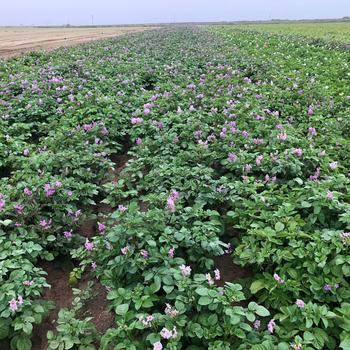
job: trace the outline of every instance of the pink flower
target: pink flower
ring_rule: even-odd
[[[242,132],[242,136],[245,138],[248,138],[249,137],[249,133],[245,130]]]
[[[148,251],[143,249],[143,251],[142,249],[140,253],[141,255],[141,256],[145,258],[145,259],[149,257],[149,255]]]
[[[24,194],[28,196],[32,196],[32,191],[26,187],[24,190]]]
[[[109,133],[108,129],[105,127],[104,126],[101,130],[101,134],[104,136],[108,135]]]
[[[9,303],[9,307],[11,311],[16,311],[18,308],[17,304],[17,300],[14,298],[10,300]]]
[[[44,189],[46,197],[51,197],[55,192],[55,188],[50,185],[52,184],[45,184],[44,187]]]
[[[153,350],[162,350],[163,348],[162,344],[160,343],[162,342],[157,341],[159,342],[154,343],[153,346]]]
[[[27,280],[22,283],[24,286],[29,286],[33,285],[34,282],[30,280]]]
[[[274,332],[274,328],[276,325],[274,318],[273,320],[272,318],[269,322],[267,327],[269,332],[272,334]]]
[[[256,157],[256,165],[259,166],[261,165],[261,161],[262,162],[264,157],[261,155],[260,155]]]
[[[176,205],[175,205],[177,200],[178,200],[180,195],[179,192],[175,191],[172,191],[170,195],[167,200],[167,209],[171,212],[175,212],[176,210]]]
[[[96,262],[92,262],[91,265],[91,267],[94,271],[97,267],[97,266]]]
[[[228,158],[229,161],[234,162],[237,160],[237,155],[234,153],[229,153]]]
[[[303,300],[299,299],[297,299],[295,303],[299,308],[303,309],[305,306],[305,304]]]
[[[310,127],[309,126],[308,131],[311,136],[316,136],[317,134],[316,129],[314,127]]]
[[[94,250],[94,243],[89,241],[87,237],[84,245],[84,246],[87,251],[91,251]]]
[[[142,143],[142,139],[139,137],[138,137],[135,142],[137,146],[138,145],[141,145]]]
[[[326,196],[327,200],[333,200],[334,197],[334,193],[333,192],[328,190]]]
[[[293,150],[293,154],[298,157],[301,157],[303,154],[303,152],[301,148],[298,148]]]
[[[127,211],[127,207],[123,206],[125,205],[120,204],[119,206],[118,204],[118,209],[120,212],[124,212]]]
[[[215,278],[214,276],[215,280],[220,280],[221,279],[220,270],[219,269],[215,269],[214,272]]]
[[[278,135],[277,138],[282,141],[283,141],[287,140],[288,136],[286,133],[282,133]]]
[[[171,330],[168,330],[168,329],[164,327],[161,331],[160,334],[162,338],[167,339],[168,339],[172,338],[173,334]]]
[[[207,281],[209,285],[213,285],[214,283],[214,281],[210,274],[211,273],[207,273],[205,276]]]
[[[175,250],[175,248],[170,248],[168,252],[168,256],[171,258],[174,258]]]
[[[181,272],[184,277],[187,277],[191,275],[191,267],[189,266],[181,265],[180,268]]]
[[[68,239],[72,238],[73,232],[72,230],[68,231],[64,231],[64,237]]]
[[[169,304],[167,302],[166,307],[164,313],[171,316],[171,317],[175,317],[177,316],[179,312]]]
[[[135,117],[131,118],[131,123],[134,124],[141,124],[143,122],[143,118],[138,117]]]
[[[18,304],[21,305],[22,305],[24,301],[22,296],[20,294],[18,297]]]
[[[311,116],[314,114],[314,110],[312,106],[311,105],[308,109],[308,115]]]
[[[253,325],[254,329],[258,330],[260,328],[261,322],[260,320],[256,320]]]
[[[302,344],[298,343],[292,343],[291,346],[293,350],[302,350]]]
[[[129,252],[129,246],[124,246],[126,247],[121,248],[121,252],[124,256],[125,255]]]
[[[21,214],[24,208],[24,206],[20,204],[17,204],[12,207],[16,210],[17,214]]]
[[[335,170],[337,168],[338,164],[338,162],[336,161],[332,162],[329,164],[329,166],[331,170]]]
[[[29,154],[29,149],[24,149],[23,151],[23,155],[26,156],[30,155]]]
[[[285,282],[279,275],[275,273],[273,276],[274,279],[280,284],[284,284]]]
[[[3,200],[0,196],[0,211],[2,211],[6,203],[5,200]]]
[[[43,230],[47,230],[51,228],[52,219],[51,221],[51,219],[47,221],[45,219],[41,219],[43,220],[40,220],[39,224],[42,228]]]
[[[228,243],[227,245],[227,249],[225,250],[225,254],[231,254],[233,250],[231,243]]]

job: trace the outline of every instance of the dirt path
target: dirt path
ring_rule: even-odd
[[[85,28],[47,28],[25,27],[2,27],[0,30],[0,58],[7,58],[27,52],[41,49],[50,50],[64,46],[70,46],[95,40],[109,38],[122,35],[129,33],[139,32],[147,30],[154,29],[154,27],[107,27]]]

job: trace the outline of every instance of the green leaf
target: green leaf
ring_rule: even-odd
[[[350,348],[350,337],[349,335],[344,339],[343,339],[339,346],[341,346],[339,347],[345,350],[349,350]]]
[[[197,288],[195,291],[198,295],[203,296],[208,296],[208,289],[206,288]]]
[[[12,339],[11,343],[11,347],[14,347],[14,349],[19,350],[31,350],[32,348],[32,343],[29,337],[22,335],[20,336],[16,336]]]
[[[1,318],[0,321],[0,339],[4,339],[8,336],[9,332],[10,320],[8,319]]]
[[[256,308],[255,313],[260,316],[262,317],[266,317],[270,315],[270,312],[265,307],[258,305]]]
[[[278,232],[280,232],[284,230],[285,226],[283,223],[279,222],[278,221],[275,225],[275,230]]]
[[[265,287],[265,281],[263,280],[258,280],[254,281],[251,285],[250,290],[252,294],[255,294],[259,291]]]
[[[174,290],[174,286],[163,286],[163,290],[168,294],[169,294]]]
[[[212,298],[210,298],[206,296],[201,296],[198,301],[198,304],[201,305],[208,305],[212,303]]]
[[[125,315],[127,312],[129,308],[129,304],[121,304],[116,307],[116,314],[121,315]]]

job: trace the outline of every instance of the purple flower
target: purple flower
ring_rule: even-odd
[[[260,320],[256,320],[253,324],[254,329],[258,330],[259,329],[261,325],[261,321]]]
[[[100,223],[98,223],[98,230],[101,234],[105,231],[106,227],[104,224]]]
[[[207,273],[205,276],[207,281],[209,285],[213,285],[214,283],[214,281],[210,274],[211,273]]]
[[[220,270],[219,269],[215,269],[214,272],[215,280],[220,280],[221,279]]]
[[[332,285],[330,284],[326,284],[323,286],[323,290],[326,291],[331,291],[332,289]]]
[[[97,267],[97,266],[96,262],[92,262],[91,265],[91,267],[94,271]]]
[[[23,151],[23,155],[26,156],[30,155],[29,154],[29,149],[24,149]]]
[[[308,109],[308,115],[311,116],[314,114],[314,110],[312,106],[311,105]]]

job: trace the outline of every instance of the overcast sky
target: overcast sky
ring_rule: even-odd
[[[216,21],[274,19],[334,18],[350,16],[350,0],[0,0],[0,25],[59,25],[69,23],[73,25],[91,24],[93,15],[93,24],[120,24],[174,22],[195,21]]]

